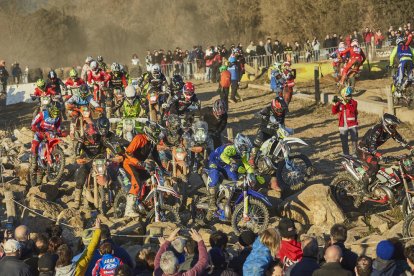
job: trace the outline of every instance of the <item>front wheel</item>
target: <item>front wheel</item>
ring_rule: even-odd
[[[354,202],[358,194],[358,185],[360,185],[353,177],[346,172],[342,172],[336,177],[335,177],[331,184],[332,194],[334,198],[344,211],[350,211],[354,209]]]
[[[410,213],[409,215],[404,218],[403,231],[403,236],[406,238],[410,237],[414,237],[414,213]]]
[[[249,199],[248,205],[248,211],[247,218],[243,217],[244,202],[243,201],[237,205],[233,213],[231,221],[232,223],[232,227],[234,231],[237,236],[245,230],[251,230],[256,234],[260,233],[266,229],[267,229],[269,222],[269,212],[267,208],[263,202],[259,200],[255,199]]]
[[[55,147],[52,151],[51,153],[52,157],[52,164],[48,164],[47,173],[47,180],[54,183],[57,183],[62,179],[65,167],[65,156],[62,149],[58,147]]]
[[[171,206],[166,204],[163,204],[159,206],[159,217],[161,222],[170,222],[176,224],[180,224],[181,220],[178,212],[175,208]],[[155,220],[155,208],[151,208],[153,209],[147,214],[146,221],[146,225],[147,225],[154,222]]]
[[[127,195],[128,195],[123,189],[119,189],[117,193],[114,200],[114,214],[115,218],[122,218],[124,217],[127,199]]]
[[[313,171],[312,163],[306,155],[302,154],[298,154],[289,157],[288,165],[285,160],[279,162],[276,175],[279,185],[281,186],[283,191],[289,193],[298,191],[303,188],[306,184]]]

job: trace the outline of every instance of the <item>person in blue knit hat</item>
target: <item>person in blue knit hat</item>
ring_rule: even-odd
[[[393,243],[388,240],[384,240],[379,242],[376,249],[376,253],[377,257],[373,263],[373,271],[371,276],[380,276],[378,275],[386,276],[390,276],[399,275],[403,272],[399,270],[393,257],[394,257],[395,248]]]

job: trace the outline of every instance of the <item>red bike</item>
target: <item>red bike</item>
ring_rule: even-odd
[[[65,167],[65,156],[63,150],[59,145],[65,143],[53,132],[44,132],[45,138],[40,143],[38,149],[38,156],[37,160],[38,168],[37,172],[33,172],[37,175],[37,180],[41,180],[36,182],[37,184],[41,184],[44,175],[46,174],[46,178],[48,182],[57,183],[62,179]],[[61,137],[65,137],[66,133],[64,131],[61,135]],[[33,183],[31,178],[29,183]]]

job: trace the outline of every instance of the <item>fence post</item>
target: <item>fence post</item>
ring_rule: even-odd
[[[227,137],[228,141],[233,142],[234,135],[233,133],[233,129],[231,128],[227,128]]]
[[[315,100],[317,104],[320,103],[321,98],[320,91],[319,74],[319,66],[315,66],[314,69],[314,79],[315,85],[314,83],[315,89]]]
[[[16,210],[15,205],[13,199],[13,192],[10,190],[5,190],[4,193],[6,207],[7,219],[13,221],[16,219]]]
[[[387,97],[388,113],[395,115],[395,110],[394,106],[393,97],[392,93],[391,88],[390,86],[386,86],[385,90]]]

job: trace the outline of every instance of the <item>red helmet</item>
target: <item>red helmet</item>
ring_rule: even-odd
[[[191,82],[186,82],[183,88],[183,94],[187,102],[188,101],[191,99],[195,92],[195,87],[193,83]]]
[[[271,103],[271,108],[274,114],[278,116],[282,115],[284,113],[285,109],[285,105],[281,102],[284,100],[279,97],[278,97],[274,99],[273,99]]]

